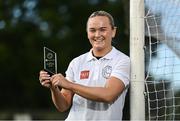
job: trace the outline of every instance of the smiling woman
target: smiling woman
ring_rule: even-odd
[[[9,0],[0,0],[0,60],[1,70],[0,77],[1,81],[0,88],[0,120],[13,120],[13,116],[22,112],[31,115],[32,119],[51,120],[58,119],[63,120],[67,117],[68,111],[63,113],[58,113],[52,104],[48,90],[41,87],[38,80],[37,74],[43,67],[43,47],[45,46],[51,48],[57,52],[59,56],[58,59],[58,70],[64,73],[70,61],[75,57],[90,50],[91,45],[88,40],[86,34],[86,25],[87,19],[92,10],[102,9],[110,11],[113,16],[115,16],[115,23],[117,20],[117,26],[121,28],[121,32],[116,33],[114,44],[115,47],[127,54],[129,50],[128,39],[129,38],[128,31],[128,1],[126,0],[104,0],[106,1],[98,0],[77,1],[59,0],[50,1],[48,0],[19,0],[15,1]],[[82,73],[79,70],[79,79],[81,74],[85,76],[81,76],[82,79],[86,80],[92,76],[92,73],[88,70],[82,70]],[[109,65],[103,65],[101,74],[103,78],[108,77],[112,71],[106,68]],[[128,98],[123,118],[129,119]],[[119,42],[124,46],[119,46]],[[94,71],[97,72],[98,68]],[[82,23],[86,23],[83,26]],[[102,41],[104,38],[100,38]]]
[[[75,58],[71,61],[67,69],[65,78],[61,73],[55,74],[51,78],[46,71],[40,71],[39,77],[41,85],[50,89],[52,97],[53,102],[56,107],[60,112],[64,112],[70,108],[70,111],[66,121],[77,120],[81,120],[85,121],[92,120],[96,121],[101,120],[117,120],[121,121],[123,114],[123,109],[130,78],[130,61],[129,57],[112,46],[112,38],[115,37],[116,32],[116,28],[111,24],[111,20],[112,16],[108,13],[104,11],[95,11],[89,18],[87,24],[87,32],[88,38],[92,46],[90,51]],[[60,87],[63,90],[59,90]],[[93,14],[97,14],[93,16]]]

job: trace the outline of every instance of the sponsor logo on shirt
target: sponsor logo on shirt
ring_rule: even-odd
[[[88,79],[89,77],[89,70],[83,70],[85,71],[81,71],[80,75],[80,79]]]

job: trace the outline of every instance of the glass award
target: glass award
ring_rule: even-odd
[[[55,52],[50,49],[46,47],[44,47],[44,70],[47,71],[52,77],[52,75],[57,73],[57,56],[56,52]]]

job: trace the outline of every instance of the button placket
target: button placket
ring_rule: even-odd
[[[99,71],[100,67],[99,69],[100,64],[99,60],[96,60],[94,66],[94,75],[93,80],[98,80],[99,76]]]

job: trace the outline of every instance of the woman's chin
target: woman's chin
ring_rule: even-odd
[[[93,48],[98,51],[102,50],[103,48],[103,46],[94,46]]]

